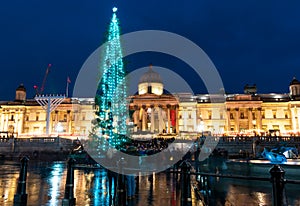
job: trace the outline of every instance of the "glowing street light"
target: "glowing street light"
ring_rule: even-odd
[[[204,122],[205,121],[201,120],[199,125],[198,126],[198,132],[201,132],[203,137],[204,129]]]
[[[61,123],[59,122],[58,122],[55,127],[55,131],[58,133],[64,132],[63,131],[63,127]]]

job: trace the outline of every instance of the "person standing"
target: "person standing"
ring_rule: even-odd
[[[136,188],[135,177],[134,175],[126,175],[126,179],[127,185],[126,183],[127,189],[126,187],[127,191],[127,197],[128,199],[132,199],[135,198],[135,192]]]
[[[117,163],[116,163],[118,159],[117,155],[116,155],[112,149],[109,149],[107,153],[107,159],[106,163],[107,169],[108,186],[109,192],[109,201],[111,206],[116,196],[117,187],[118,175],[114,170],[115,169],[112,169],[117,167]]]
[[[132,162],[133,160],[129,158],[126,163],[126,167],[125,170],[127,174],[126,175],[126,185],[127,199],[131,199],[135,198],[136,187],[135,178],[135,169],[137,169],[134,162]],[[126,149],[126,153],[130,155],[133,155],[137,153],[136,148],[132,147],[127,147]]]

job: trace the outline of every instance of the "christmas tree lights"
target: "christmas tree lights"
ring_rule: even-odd
[[[98,116],[97,121],[99,138],[101,139],[102,147],[105,146],[103,139],[107,140],[110,145],[116,147],[121,147],[126,140],[127,131],[126,122],[128,114],[127,99],[126,75],[124,67],[122,49],[120,39],[120,34],[119,21],[116,14],[117,8],[113,7],[113,15],[108,29],[107,40],[101,61],[100,68],[101,78],[99,81],[95,102],[97,106],[97,110],[96,115]]]

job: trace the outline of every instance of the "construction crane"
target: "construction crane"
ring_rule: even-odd
[[[48,64],[48,66],[45,72],[45,73],[42,84],[40,88],[40,90],[37,85],[34,85],[34,88],[36,92],[36,95],[41,95],[43,93],[45,86],[45,84],[47,79],[48,73],[49,75],[50,68],[52,65],[53,64]]]

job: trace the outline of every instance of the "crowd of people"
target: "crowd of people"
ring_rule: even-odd
[[[174,138],[167,139],[161,138],[155,138],[150,140],[145,141],[137,140],[132,140],[124,145],[123,150],[125,153],[138,156],[149,155],[155,154],[169,147],[167,146],[175,140]]]

